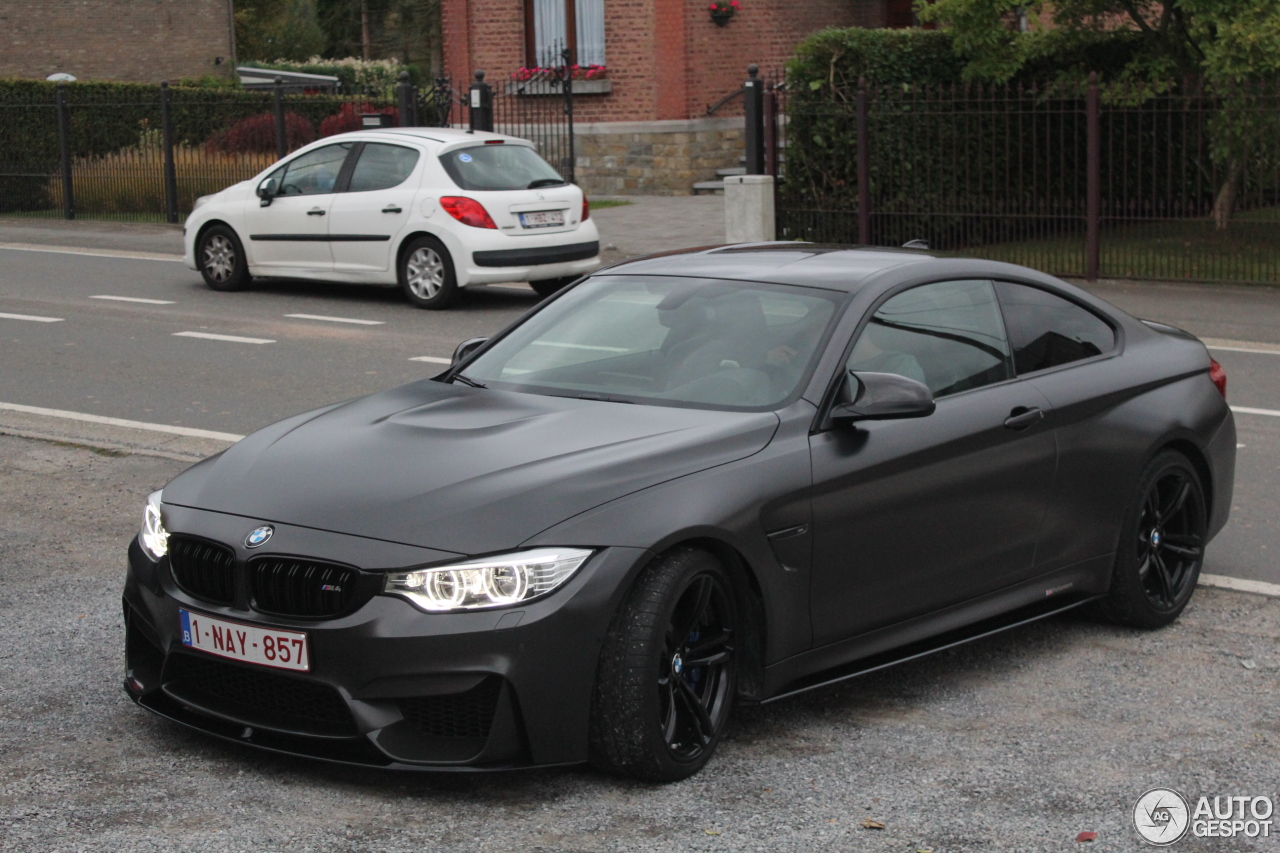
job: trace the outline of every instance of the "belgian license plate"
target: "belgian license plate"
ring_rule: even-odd
[[[310,659],[306,633],[272,629],[215,618],[200,613],[179,609],[182,643],[187,647],[230,659],[271,667],[300,671],[310,671]]]
[[[524,213],[519,214],[521,223],[524,228],[535,228],[558,227],[564,225],[564,213],[561,209],[556,211],[543,211]]]

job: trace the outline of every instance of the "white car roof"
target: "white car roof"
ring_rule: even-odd
[[[460,128],[448,127],[405,127],[403,128],[372,128],[335,135],[317,141],[331,142],[346,139],[367,141],[376,138],[384,138],[407,137],[445,144],[467,142],[481,142],[494,139],[532,145],[528,140],[503,134],[480,131],[474,132]]]

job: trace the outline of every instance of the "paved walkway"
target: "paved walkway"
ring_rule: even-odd
[[[722,196],[696,196],[676,197],[629,196],[617,198],[631,203],[623,206],[595,210],[592,214],[600,231],[603,254],[609,262],[637,255],[689,247],[722,243],[724,239],[724,200]],[[0,219],[0,244],[30,244],[155,253],[182,254],[181,226],[171,225],[83,220],[70,221],[53,219]]]

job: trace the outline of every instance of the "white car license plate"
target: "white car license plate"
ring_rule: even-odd
[[[519,214],[521,223],[524,228],[535,228],[558,227],[564,225],[564,213],[561,209],[554,211],[543,211],[524,213]]]
[[[272,629],[210,617],[204,614],[179,609],[182,641],[185,646],[219,656],[270,667],[309,672],[310,662],[307,635],[303,633]]]

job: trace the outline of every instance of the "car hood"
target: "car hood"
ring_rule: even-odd
[[[164,488],[165,503],[469,554],[511,549],[539,532],[574,515],[643,488],[752,455],[768,444],[779,422],[773,413],[740,413],[602,402],[471,388],[427,380],[288,419],[250,435],[220,455],[194,466]]]

